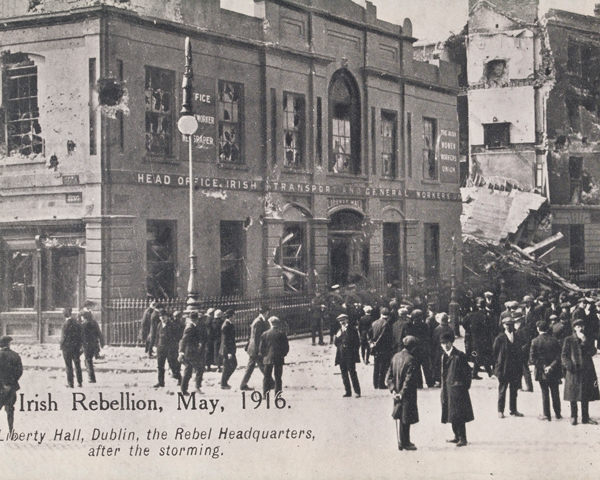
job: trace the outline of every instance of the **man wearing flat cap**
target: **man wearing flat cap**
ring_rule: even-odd
[[[335,365],[339,365],[345,390],[344,398],[352,395],[352,387],[357,397],[361,397],[361,390],[356,370],[356,363],[360,363],[360,357],[359,353],[360,345],[360,340],[356,324],[345,314],[341,314],[336,318],[340,324],[340,330],[336,333],[335,342],[336,348]]]
[[[562,374],[561,367],[561,346],[559,342],[548,333],[549,328],[547,322],[542,320],[537,322],[536,327],[539,335],[531,341],[529,360],[529,364],[534,365],[534,372],[535,380],[539,382],[542,393],[543,407],[543,414],[538,419],[551,421],[550,404],[550,394],[552,398],[552,402],[556,418],[561,419],[561,406],[559,392],[559,385]]]
[[[23,368],[20,355],[10,349],[10,344],[13,339],[9,336],[0,337],[0,410],[3,406],[7,414],[9,432],[12,432],[14,427],[14,407],[17,398],[16,393],[20,388],[19,381],[23,372]]]
[[[576,426],[578,418],[578,407],[577,402],[581,402],[581,423],[594,425],[598,423],[589,417],[589,402],[599,400],[600,396],[597,376],[592,358],[597,352],[592,340],[585,334],[585,325],[583,319],[576,319],[573,323],[574,334],[565,338],[562,349],[561,358],[565,373],[564,401],[570,401],[571,417],[571,424]]]
[[[157,388],[165,386],[165,364],[168,361],[173,377],[178,380],[178,385],[181,385],[181,366],[178,360],[178,346],[180,339],[180,325],[167,313],[165,309],[161,309],[158,324],[152,330],[150,334],[150,350],[156,345],[156,350],[158,377],[158,383],[153,387]],[[204,339],[202,347],[207,343]],[[202,371],[204,368],[204,364],[202,364]]]
[[[410,441],[410,425],[419,422],[417,398],[417,378],[420,374],[418,361],[412,355],[419,345],[419,340],[412,336],[408,336],[403,339],[404,348],[394,355],[386,376],[386,383],[394,398],[394,404],[392,416],[396,422],[398,445],[398,449],[412,451],[418,448]]]
[[[504,332],[497,336],[494,342],[493,349],[493,355],[495,363],[494,372],[499,382],[498,399],[498,418],[504,418],[504,414],[507,390],[509,390],[509,403],[510,415],[518,417],[524,416],[517,409],[517,396],[523,370],[522,352],[515,338],[514,318],[510,317],[504,317],[503,322]]]
[[[470,398],[469,390],[471,385],[471,370],[465,354],[457,349],[453,345],[455,339],[452,333],[447,332],[440,337],[440,344],[444,352],[441,360],[442,366],[441,396],[442,414],[442,423],[451,423],[454,436],[448,443],[455,443],[457,447],[467,446],[466,423],[474,420],[474,416]]]
[[[190,380],[195,370],[195,388],[198,393],[203,393],[201,388],[205,366],[204,359],[206,352],[206,346],[209,340],[205,326],[200,324],[199,311],[193,306],[188,306],[184,312],[186,319],[186,323],[182,337],[178,345],[178,361],[184,365],[184,371],[181,380],[181,394],[187,395]],[[163,374],[162,383],[159,376],[159,386],[164,386],[164,371]]]
[[[375,389],[386,389],[385,381],[387,370],[389,367],[391,359],[393,355],[393,347],[392,326],[390,322],[390,313],[388,308],[384,307],[380,311],[380,318],[373,323],[368,334],[371,344],[371,352],[374,357],[373,384]]]
[[[90,311],[84,311],[82,315],[83,319],[82,328],[82,343],[89,383],[96,383],[95,371],[94,370],[93,359],[99,355],[100,350],[104,345],[104,339],[98,323],[94,320]]]
[[[528,361],[530,352],[531,340],[530,331],[524,323],[525,319],[523,312],[520,308],[511,313],[515,324],[515,335],[514,333],[515,342],[519,347],[521,351],[521,357],[523,364],[523,378],[525,385],[522,391],[529,392],[533,392],[533,384]]]

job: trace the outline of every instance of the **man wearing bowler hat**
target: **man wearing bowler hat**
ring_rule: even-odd
[[[391,359],[393,355],[393,341],[392,326],[390,323],[389,309],[384,307],[380,311],[380,318],[373,323],[368,333],[368,337],[370,341],[371,352],[374,357],[373,384],[375,389],[386,389],[386,374],[390,364]]]
[[[543,415],[539,417],[540,420],[551,421],[550,404],[550,396],[551,394],[554,411],[557,419],[561,419],[561,406],[559,392],[559,385],[561,377],[561,346],[559,342],[548,333],[549,328],[548,323],[542,320],[537,322],[536,327],[539,335],[531,342],[529,358],[529,364],[534,365],[534,372],[535,380],[539,382],[542,393],[543,407]]]
[[[504,332],[497,336],[494,342],[493,349],[493,355],[495,363],[494,372],[499,381],[498,400],[498,418],[504,418],[504,411],[505,407],[507,390],[509,390],[509,403],[510,415],[517,417],[524,416],[517,409],[517,396],[523,370],[522,352],[515,337],[514,319],[510,316],[506,316],[502,321]]]
[[[23,368],[20,355],[10,349],[10,344],[13,339],[9,336],[5,336],[0,339],[0,410],[3,406],[7,414],[9,432],[13,432],[14,422],[14,407],[17,398],[15,393],[21,388],[18,382],[21,377],[23,372]]]

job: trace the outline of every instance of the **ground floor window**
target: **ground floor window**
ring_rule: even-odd
[[[329,229],[330,283],[344,285],[355,283],[368,276],[370,251],[369,239],[364,234],[362,225],[363,217],[359,213],[348,210],[338,212],[332,215]]]
[[[47,297],[52,299],[52,308],[63,308],[68,307],[75,308],[82,303],[80,301],[80,285],[82,273],[80,251],[79,249],[66,247],[55,249],[50,253],[47,265],[50,275],[50,282],[51,294]]]
[[[307,285],[307,259],[306,230],[304,225],[300,224],[287,224],[281,239],[278,262],[282,269],[283,278],[285,291],[296,292],[306,291]]]
[[[439,250],[440,250],[439,224],[432,224],[424,224],[424,255],[425,277],[429,279],[435,279],[439,278],[440,262]]]
[[[146,283],[147,293],[154,298],[173,298],[175,296],[175,266],[176,224],[174,221],[157,220],[148,220],[146,230],[146,248],[147,278]]]
[[[244,222],[238,221],[221,221],[220,226],[220,244],[221,296],[243,295],[244,290],[245,249],[246,251],[245,238]]]
[[[29,308],[34,308],[36,291],[34,270],[35,264],[35,250],[13,250],[7,252],[7,268],[6,277],[10,292],[8,296],[8,305],[9,309]]]
[[[400,223],[383,223],[383,253],[384,269],[385,283],[389,284],[396,280],[400,280],[401,259],[400,254]]]

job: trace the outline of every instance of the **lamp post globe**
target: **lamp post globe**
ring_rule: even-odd
[[[192,135],[197,131],[198,127],[198,123],[194,115],[184,115],[179,118],[178,123],[178,130],[184,135],[188,137]]]

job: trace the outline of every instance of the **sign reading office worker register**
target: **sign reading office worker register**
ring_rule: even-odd
[[[193,149],[193,160],[206,162],[214,159],[217,140],[216,117],[216,99],[215,80],[211,78],[206,77],[194,76],[194,90],[192,99],[193,109],[195,117],[198,122],[198,128],[195,134],[192,135]],[[187,144],[187,137],[180,134],[184,143]]]

